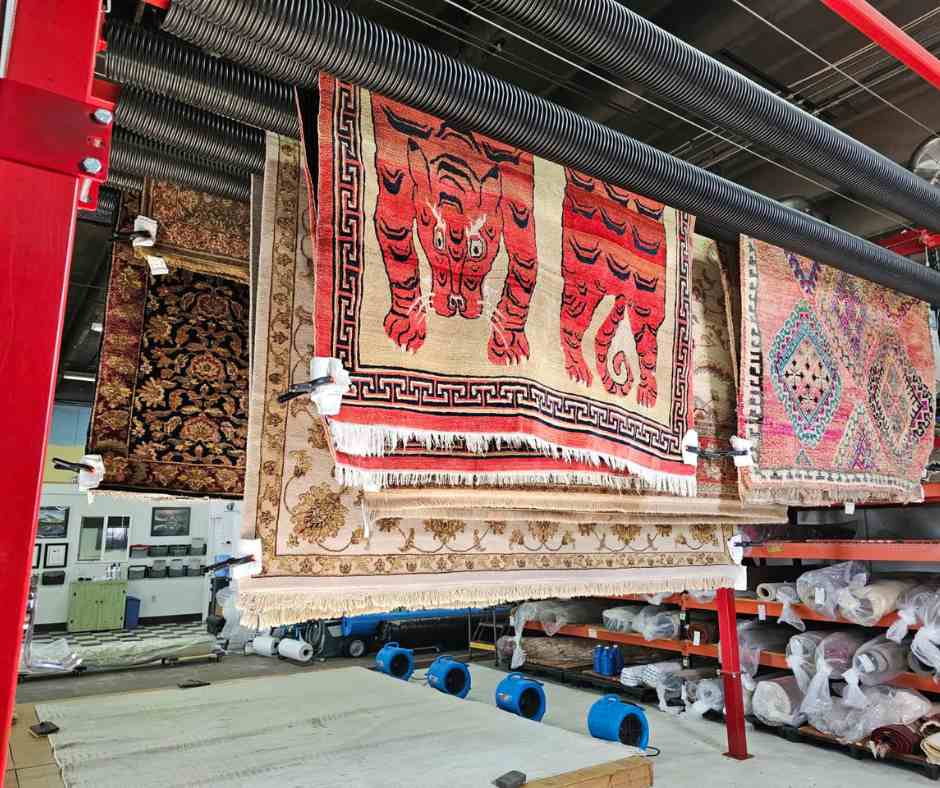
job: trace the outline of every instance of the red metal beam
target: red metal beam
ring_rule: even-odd
[[[8,155],[0,159],[0,271],[0,380],[0,455],[13,459],[6,463],[2,488],[5,515],[0,522],[0,683],[0,774],[5,766],[9,730],[14,705],[24,616],[37,522],[47,433],[53,400],[75,222],[75,207],[82,185],[90,181],[81,171],[81,149],[71,158],[63,146],[57,146],[57,155],[68,165],[50,161],[45,168],[38,166],[43,151],[18,151],[15,161]],[[101,22],[101,0],[18,0],[4,89],[34,96],[41,105],[55,95],[62,100],[58,112],[73,112],[82,102],[89,103],[95,53]],[[33,124],[23,113],[10,112],[0,125],[0,151],[11,151],[14,139],[29,144],[23,132]],[[62,132],[73,136],[74,127]],[[103,145],[110,136],[101,135]]]
[[[930,52],[886,17],[864,0],[820,0],[829,8],[936,88],[940,91],[940,61]]]
[[[725,716],[728,745],[726,756],[740,760],[751,758],[747,751],[742,687],[741,682],[739,650],[736,622],[735,593],[730,587],[717,590],[716,603],[718,615],[721,659],[721,671],[724,688]]]
[[[843,561],[852,560],[867,561],[940,562],[940,540],[906,540],[902,541],[880,540],[817,540],[815,541],[793,542],[779,541],[745,548],[745,556],[751,558],[821,559]]]
[[[928,248],[934,248],[940,246],[940,233],[932,233],[925,230],[902,230],[894,234],[874,239],[873,242],[901,256],[909,256],[922,253]]]

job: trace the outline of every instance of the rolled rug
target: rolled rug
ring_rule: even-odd
[[[809,717],[819,716],[833,704],[829,684],[830,679],[841,679],[844,673],[851,668],[853,657],[858,650],[866,641],[868,633],[864,631],[840,630],[829,635],[820,642],[815,651],[816,671],[806,691],[801,710]]]
[[[676,700],[684,697],[684,693],[687,682],[698,682],[705,678],[714,676],[716,670],[713,667],[709,668],[685,669],[661,676],[655,687],[658,697],[660,710],[669,713],[678,713],[682,709],[674,705],[670,705],[670,701]]]
[[[776,592],[776,600],[782,603],[782,607],[781,612],[778,617],[778,623],[789,624],[799,631],[804,633],[806,626],[802,619],[795,611],[793,606],[801,601],[795,584],[787,583],[780,586]]]
[[[782,676],[774,679],[759,681],[753,695],[752,702],[752,712],[760,721],[768,725],[775,726],[787,725],[792,726],[798,726],[805,718],[800,709],[804,696],[798,685],[794,676]]]
[[[796,590],[796,582],[768,582],[759,584],[756,588],[756,593],[759,600],[766,601],[779,601],[778,593],[781,588],[791,588],[795,594]]]
[[[678,639],[681,621],[679,610],[650,605],[641,610],[634,618],[632,624],[633,631],[643,635],[644,639],[648,641],[659,639]]]
[[[875,758],[882,758],[891,753],[899,755],[910,755],[919,750],[923,735],[917,730],[916,725],[893,724],[877,728],[870,734],[869,747]]]
[[[798,593],[802,603],[817,613],[835,619],[839,594],[842,590],[851,586],[863,586],[868,584],[868,574],[864,564],[856,561],[848,561],[805,572],[796,580]]]
[[[930,735],[923,739],[920,745],[922,751],[929,762],[933,764],[940,764],[940,732],[930,734]]]
[[[865,708],[868,703],[867,697],[860,689],[860,685],[873,686],[890,681],[906,669],[907,665],[909,644],[898,644],[888,640],[885,635],[879,635],[860,647],[853,656],[852,667],[844,672],[842,678],[847,684],[842,696],[847,705],[857,708]]]
[[[801,691],[805,693],[816,670],[815,652],[819,644],[833,632],[825,630],[814,630],[791,636],[786,647],[786,661],[796,679]]]
[[[922,666],[931,670],[936,676],[940,676],[940,595],[930,600],[924,609],[921,629],[916,632],[911,647],[911,654]]]
[[[916,583],[912,580],[896,579],[879,579],[861,587],[848,587],[841,589],[838,598],[838,611],[843,618],[862,626],[873,626],[883,617],[896,609],[901,595],[915,587]]]
[[[704,645],[718,642],[719,636],[717,623],[709,620],[690,620],[687,626],[687,639],[691,641],[695,645]]]
[[[700,716],[708,711],[722,712],[724,707],[723,681],[719,678],[703,678],[696,681],[687,682],[687,712]]]
[[[888,639],[900,643],[907,635],[911,627],[923,623],[924,614],[928,605],[936,599],[938,594],[938,586],[934,581],[917,585],[901,594],[897,602],[897,619],[888,629],[886,633]]]
[[[682,669],[681,661],[664,661],[662,662],[627,666],[622,669],[620,676],[620,682],[626,686],[635,687],[643,685],[647,676],[653,679],[651,686],[655,686],[657,680],[661,676],[671,672],[676,672]]]
[[[604,628],[612,631],[623,632],[632,632],[632,624],[638,613],[643,609],[643,605],[628,605],[626,606],[618,606],[604,610],[602,614],[602,621]]]
[[[760,665],[760,656],[762,652],[783,652],[790,637],[789,632],[773,625],[751,620],[739,623],[738,628],[739,651],[742,671],[752,676],[755,675]]]

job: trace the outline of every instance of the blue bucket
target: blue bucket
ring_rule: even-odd
[[[460,698],[465,698],[471,689],[471,675],[466,665],[448,656],[443,655],[436,658],[428,669],[426,676],[429,685],[441,692]]]
[[[540,721],[544,715],[547,707],[545,693],[540,682],[530,679],[519,673],[511,673],[499,683],[496,689],[495,698],[498,708],[534,721]]]
[[[649,727],[647,718],[642,709],[635,705],[621,701],[617,695],[610,694],[603,697],[593,704],[588,713],[587,723],[590,734],[596,738],[620,743],[642,749],[646,749],[649,741]]]
[[[412,649],[403,648],[396,642],[385,644],[376,655],[375,661],[377,669],[383,673],[404,680],[409,680],[414,670],[414,653]]]

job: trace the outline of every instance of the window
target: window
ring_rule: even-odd
[[[106,520],[102,517],[83,517],[81,523],[78,558],[79,561],[103,561],[110,562],[127,560],[128,550],[130,516],[109,516]]]

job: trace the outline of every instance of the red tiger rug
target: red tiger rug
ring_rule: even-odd
[[[490,466],[520,482],[544,480],[510,449],[526,449],[577,467],[633,473],[648,489],[695,494],[695,467],[682,462],[682,440],[693,425],[689,274],[694,217],[475,133],[325,75],[321,77],[318,117],[305,117],[305,137],[317,146],[315,355],[339,358],[353,381],[339,414],[328,421],[335,452],[380,459],[408,444],[505,457]]]

